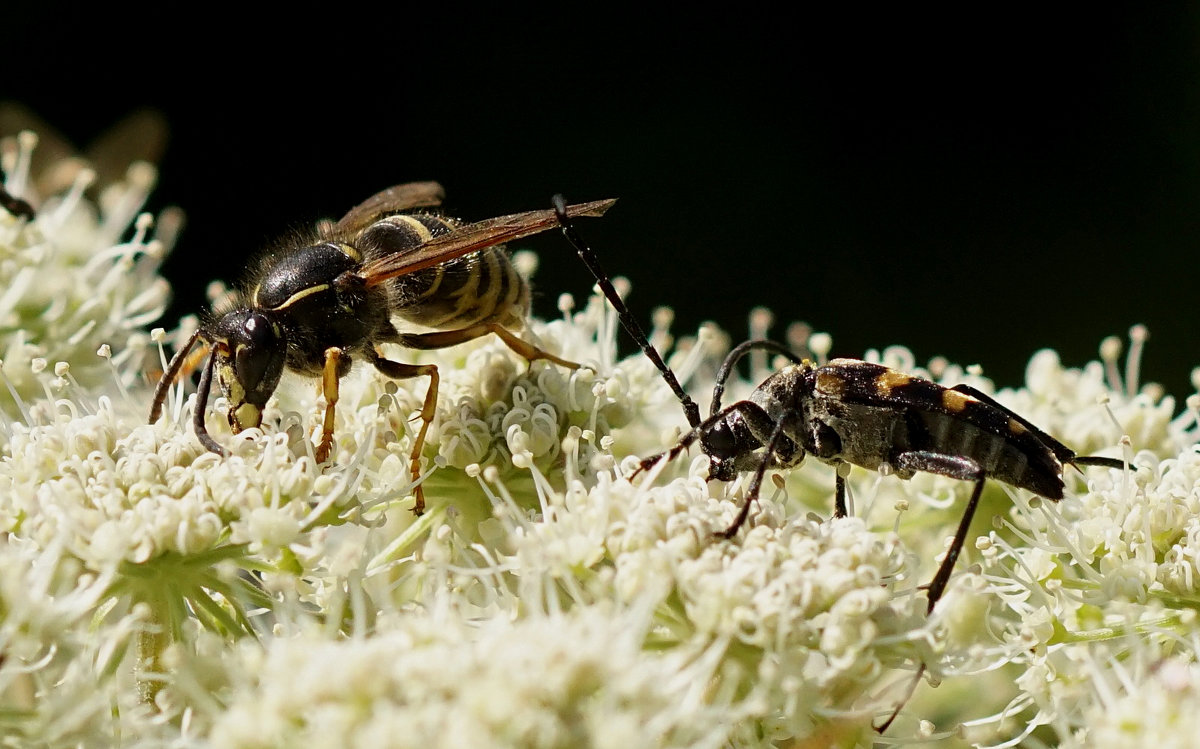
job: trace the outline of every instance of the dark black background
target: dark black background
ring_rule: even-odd
[[[1143,373],[1182,397],[1197,356],[1196,249],[1200,240],[1200,15],[1184,6],[1156,5],[1123,11],[996,8],[961,12],[855,9],[776,17],[736,6],[657,19],[607,6],[562,6],[550,12],[511,8],[505,13],[398,5],[371,9],[349,5],[292,6],[268,19],[247,17],[246,9],[181,6],[119,11],[23,8],[5,19],[3,97],[25,102],[75,140],[84,143],[137,105],[154,105],[170,119],[172,138],[152,207],[180,204],[190,222],[165,271],[177,290],[171,317],[200,308],[209,278],[235,279],[247,256],[285,229],[340,214],[380,187],[415,179],[437,179],[447,187],[451,211],[470,220],[546,206],[555,191],[577,200],[622,198],[606,218],[579,225],[611,271],[633,280],[632,308],[645,321],[654,305],[672,305],[682,333],[711,318],[741,339],[749,309],[766,304],[784,321],[802,319],[834,334],[835,354],[858,356],[868,347],[908,344],[921,362],[939,353],[963,364],[977,362],[1003,385],[1018,384],[1029,355],[1051,345],[1073,366],[1094,357],[1100,339],[1146,322],[1152,335]],[[586,293],[590,278],[560,237],[551,233],[520,244],[540,250],[536,313],[552,317],[559,292]]]

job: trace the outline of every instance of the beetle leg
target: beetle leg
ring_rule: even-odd
[[[898,467],[909,470],[932,473],[956,479],[976,482],[950,546],[938,570],[927,588],[927,614],[931,612],[943,593],[955,564],[964,544],[984,486],[986,475],[980,464],[969,458],[922,451],[900,453],[895,462]]]
[[[10,214],[19,219],[24,219],[28,222],[33,220],[36,215],[36,211],[28,201],[13,195],[1,186],[0,187],[0,205]],[[0,185],[3,182],[3,173],[0,171]]]
[[[931,613],[943,593],[963,546],[985,484],[986,475],[982,467],[975,461],[964,457],[947,455],[925,451],[913,451],[900,454],[895,461],[898,466],[916,471],[932,473],[962,480],[973,481],[975,485],[951,544],[937,572],[927,587],[927,615]],[[912,696],[926,669],[926,665],[922,661],[902,700],[883,723],[874,727],[879,734],[885,732],[898,716],[901,710]]]
[[[726,539],[732,538],[747,520],[751,504],[757,500],[764,476],[776,448],[784,434],[784,421],[780,420],[775,423],[761,460],[756,470],[741,508],[733,523],[726,529],[715,534],[720,537]]]
[[[841,518],[847,517],[846,486],[845,479],[840,471],[835,470],[835,507],[834,518]]]

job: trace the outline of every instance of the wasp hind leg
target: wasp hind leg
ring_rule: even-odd
[[[546,360],[569,369],[579,369],[582,365],[558,357],[518,337],[510,331],[497,323],[480,323],[460,329],[417,334],[398,334],[394,341],[407,348],[419,350],[430,350],[446,348],[478,338],[488,334],[495,334],[511,350],[531,362],[538,360]]]
[[[439,385],[439,376],[437,366],[432,364],[420,365],[405,364],[386,359],[371,351],[369,360],[380,372],[394,379],[407,379],[428,375],[430,382],[419,417],[422,422],[410,455],[410,471],[415,487],[414,491],[415,501],[413,513],[417,515],[423,514],[425,507],[425,500],[422,486],[419,482],[421,471],[420,459],[429,427],[435,415]]]

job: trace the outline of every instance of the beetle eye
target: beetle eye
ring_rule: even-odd
[[[722,459],[734,457],[737,451],[737,445],[732,431],[725,422],[718,422],[701,435],[701,441],[704,452],[714,459]]]

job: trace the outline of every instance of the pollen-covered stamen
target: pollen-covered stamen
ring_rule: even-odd
[[[99,249],[113,246],[140,211],[154,186],[158,175],[157,168],[152,164],[142,161],[136,161],[128,167],[124,180],[108,187],[101,196],[100,204],[102,221],[98,229],[95,248]]]
[[[832,337],[829,333],[818,332],[812,334],[809,339],[809,348],[816,357],[818,366],[824,366],[828,361],[828,355],[832,348]]]
[[[1118,364],[1119,358],[1123,348],[1122,340],[1116,336],[1108,336],[1102,340],[1099,349],[1099,355],[1103,365],[1108,386],[1114,393],[1120,393],[1124,391]]]
[[[1141,362],[1145,344],[1149,337],[1148,328],[1144,325],[1139,324],[1132,326],[1129,332],[1130,346],[1126,363],[1126,393],[1128,397],[1132,398],[1139,393],[1139,382]]]
[[[661,352],[669,350],[673,342],[670,333],[670,329],[675,317],[674,311],[668,307],[657,307],[652,311],[651,328],[648,338],[652,346]]]
[[[769,338],[770,330],[774,323],[775,317],[771,310],[765,307],[756,307],[751,310],[749,317],[749,340],[765,340]],[[761,381],[769,375],[769,365],[767,352],[756,348],[750,354],[750,376],[752,381]]]
[[[24,194],[30,182],[30,169],[32,161],[32,154],[38,143],[39,137],[35,132],[28,130],[23,130],[16,135],[15,146],[10,155],[6,153],[3,163],[3,168],[7,176],[4,187],[18,194]]]

